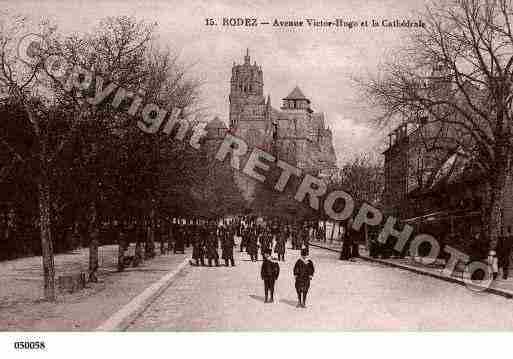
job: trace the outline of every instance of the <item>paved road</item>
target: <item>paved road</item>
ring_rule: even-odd
[[[133,324],[128,330],[140,331],[151,330],[181,331],[320,330],[513,330],[513,300],[484,293],[476,293],[454,284],[409,272],[363,261],[351,262],[337,260],[337,253],[319,249],[311,249],[311,256],[316,265],[316,273],[313,280],[306,309],[296,307],[296,296],[293,282],[292,267],[297,255],[297,251],[287,250],[287,262],[281,264],[281,273],[277,283],[277,304],[263,304],[263,282],[258,278],[261,262],[251,263],[245,254],[240,254],[235,267],[189,267],[180,274],[173,283]]]

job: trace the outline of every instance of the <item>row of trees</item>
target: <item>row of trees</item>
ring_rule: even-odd
[[[235,183],[231,168],[212,159],[207,145],[198,150],[190,146],[189,140],[200,113],[200,82],[174,54],[158,46],[156,40],[156,25],[125,17],[105,18],[90,32],[65,36],[47,22],[35,25],[25,18],[4,13],[0,22],[0,160],[0,247],[13,255],[42,254],[45,296],[49,301],[55,298],[53,253],[88,244],[92,269],[97,268],[100,223],[109,221],[146,223],[149,243],[153,242],[158,218],[185,217],[215,218],[228,214],[261,214],[298,220],[313,219],[316,215],[309,208],[294,201],[292,193],[277,194],[268,184],[259,188],[256,202],[246,203]],[[178,127],[170,133],[159,131],[150,134],[142,131],[137,124],[141,116],[129,114],[133,98],[115,103],[116,91],[111,91],[103,101],[90,100],[110,87],[139,95],[142,104],[152,103],[170,112],[178,108],[189,114],[190,126],[182,140],[174,140]],[[342,169],[341,185],[354,189],[356,181],[368,190],[369,198],[377,195],[378,187],[367,186],[370,182],[379,181],[378,168],[360,159]],[[86,73],[74,72],[67,82],[57,77],[59,72],[47,68],[49,56],[58,57],[62,63],[54,62],[52,66],[61,66],[65,63],[90,71],[90,79]],[[26,34],[35,34],[41,41],[30,44],[28,61],[20,61],[19,47]],[[269,183],[275,183],[279,174],[276,170],[269,178]]]
[[[45,297],[50,300],[55,299],[53,254],[55,249],[65,250],[70,248],[68,232],[80,232],[80,243],[89,245],[92,266],[97,263],[99,223],[108,220],[146,222],[150,225],[149,236],[154,237],[156,217],[213,216],[210,211],[219,192],[206,182],[210,166],[206,154],[190,146],[188,140],[196,121],[192,121],[183,141],[173,139],[178,127],[169,134],[160,132],[149,134],[140,130],[137,125],[140,116],[128,114],[131,101],[123,101],[116,106],[112,104],[116,91],[112,92],[103,102],[87,101],[110,86],[138,94],[143,104],[152,103],[168,111],[179,108],[191,115],[199,113],[200,82],[174,54],[158,46],[156,39],[156,25],[125,17],[106,18],[90,33],[63,35],[47,22],[35,25],[25,18],[5,13],[1,16],[0,43],[0,156],[2,163],[0,170],[0,239],[4,244],[10,240],[16,243],[7,249],[21,253],[42,253]],[[56,56],[63,61],[52,65],[70,64],[91,71],[91,79],[80,73],[66,83],[57,77],[58,71],[46,68],[45,62],[51,56]],[[29,51],[33,61],[19,61],[19,42],[27,34],[35,34],[44,41],[32,43]],[[32,239],[28,247],[27,237]]]

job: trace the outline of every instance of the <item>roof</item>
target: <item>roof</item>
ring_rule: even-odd
[[[220,129],[218,128],[226,129],[227,127],[225,123],[221,121],[218,117],[215,117],[213,120],[209,121],[205,127],[206,130],[211,129]]]
[[[299,88],[297,85],[288,96],[283,99],[286,100],[309,100],[306,97]]]

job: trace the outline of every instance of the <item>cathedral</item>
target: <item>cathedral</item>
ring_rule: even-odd
[[[332,141],[332,131],[325,125],[324,113],[316,112],[311,108],[311,102],[297,86],[284,98],[280,109],[274,108],[271,103],[270,96],[265,97],[263,90],[263,74],[262,69],[255,61],[252,65],[248,49],[242,64],[233,64],[230,84],[229,105],[229,128],[217,118],[211,121],[207,126],[209,143],[221,141],[227,131],[246,141],[249,147],[257,147],[270,153],[282,160],[301,169],[305,173],[313,174],[324,178],[329,177],[336,172],[336,156]],[[255,181],[241,173],[237,173],[235,178],[245,197],[249,202],[254,198]]]

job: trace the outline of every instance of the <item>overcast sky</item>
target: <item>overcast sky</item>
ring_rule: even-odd
[[[242,63],[246,48],[250,49],[251,62],[255,61],[262,66],[264,75],[264,93],[271,95],[273,106],[279,107],[282,99],[297,85],[302,89],[304,94],[311,99],[313,110],[325,112],[328,124],[333,131],[336,151],[340,164],[359,153],[368,152],[379,153],[382,148],[386,132],[376,130],[368,123],[376,114],[376,109],[370,108],[351,78],[376,73],[380,63],[387,61],[404,42],[413,29],[400,29],[363,27],[330,29],[324,28],[278,28],[266,25],[249,28],[217,26],[213,27],[205,26],[205,18],[213,18],[221,23],[223,17],[256,17],[259,21],[319,19],[330,19],[339,18],[349,21],[409,19],[417,20],[425,5],[425,0],[390,0],[376,1],[353,0],[235,1],[230,0],[218,1],[188,0],[184,1],[163,0],[155,1],[104,1],[86,0],[38,1],[19,0],[3,2],[3,7],[15,12],[48,18],[64,33],[92,30],[101,17],[127,15],[158,23],[159,40],[162,44],[179,53],[183,62],[195,64],[194,68],[206,82],[203,88],[203,98],[212,116],[217,115],[228,123],[228,96],[232,62]]]

